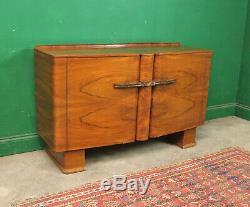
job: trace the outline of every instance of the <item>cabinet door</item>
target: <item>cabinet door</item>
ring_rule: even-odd
[[[75,149],[86,148],[131,142],[135,141],[137,104],[138,88],[115,89],[112,84],[119,83],[138,82],[139,66],[139,56],[132,56],[130,57],[108,57],[86,58],[70,58],[68,62],[67,99],[67,114],[68,118],[67,129],[67,137],[68,149]]]
[[[206,104],[210,65],[211,53],[196,53],[188,54],[183,53],[179,54],[159,55],[155,56],[154,75],[154,80],[174,80],[177,82],[167,85],[159,85],[153,88],[150,130],[150,137],[156,137],[195,127],[204,121],[205,117]]]

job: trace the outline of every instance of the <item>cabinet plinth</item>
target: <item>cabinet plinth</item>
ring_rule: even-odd
[[[183,148],[195,145],[195,128],[204,123],[208,89],[211,59],[212,53],[208,50],[183,47],[178,43],[135,43],[133,44],[99,45],[60,45],[36,46],[35,51],[35,65],[37,125],[37,131],[47,144],[48,150],[64,173],[83,171],[85,159],[84,150],[90,148],[129,143],[137,141],[145,141],[149,139],[179,132],[176,143]]]

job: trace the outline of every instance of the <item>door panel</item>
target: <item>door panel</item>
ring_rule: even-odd
[[[139,56],[134,57],[114,57],[92,58],[71,58],[68,62],[67,100],[68,104],[67,112],[68,116],[68,149],[75,149],[95,147],[115,144],[133,142],[135,139],[138,88],[118,89],[113,88],[113,83],[119,83],[136,82],[139,78]]]
[[[155,55],[154,80],[176,80],[175,83],[168,85],[161,85],[153,87],[150,130],[150,137],[156,137],[195,127],[202,123],[205,115],[204,111],[206,106],[208,82],[209,77],[210,59],[210,54],[203,53],[184,54]]]

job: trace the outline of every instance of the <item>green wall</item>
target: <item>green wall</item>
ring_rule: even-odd
[[[211,49],[214,53],[209,94],[207,119],[234,114],[240,69],[244,36],[247,4],[247,0],[97,0],[52,0],[14,0],[10,1],[0,0],[0,125],[0,155],[15,153],[42,148],[42,143],[36,134],[35,125],[34,80],[33,49],[35,45],[44,44],[89,43],[110,43],[179,41],[186,45]]]
[[[238,102],[236,110],[236,114],[241,117],[250,120],[250,2],[248,5],[248,14],[246,23],[245,36],[243,52],[242,63],[239,85],[238,94]]]

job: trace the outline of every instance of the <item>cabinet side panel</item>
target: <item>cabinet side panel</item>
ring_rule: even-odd
[[[35,94],[36,98],[36,124],[38,133],[53,151],[61,151],[65,150],[66,134],[66,76],[64,68],[66,69],[66,59],[60,59],[59,61],[55,61],[50,57],[42,54],[38,52],[35,52],[35,82],[36,90]]]
[[[54,121],[54,133],[55,145],[54,150],[58,152],[65,151],[67,147],[67,93],[67,71],[67,59],[65,58],[59,58],[54,60],[53,71],[53,94],[54,114],[53,113]]]
[[[53,114],[53,102],[52,71],[53,63],[52,59],[47,56],[43,55],[39,53],[35,52],[35,85],[36,91],[35,89],[36,103],[36,125],[38,133],[49,146],[53,148],[54,146]]]
[[[202,98],[202,105],[200,115],[200,125],[204,124],[205,123],[206,115],[207,104],[208,94],[209,84],[210,80],[211,68],[211,63],[212,59],[210,55],[207,59],[206,63],[204,64],[205,70],[206,71],[204,77],[204,83],[205,91]]]

